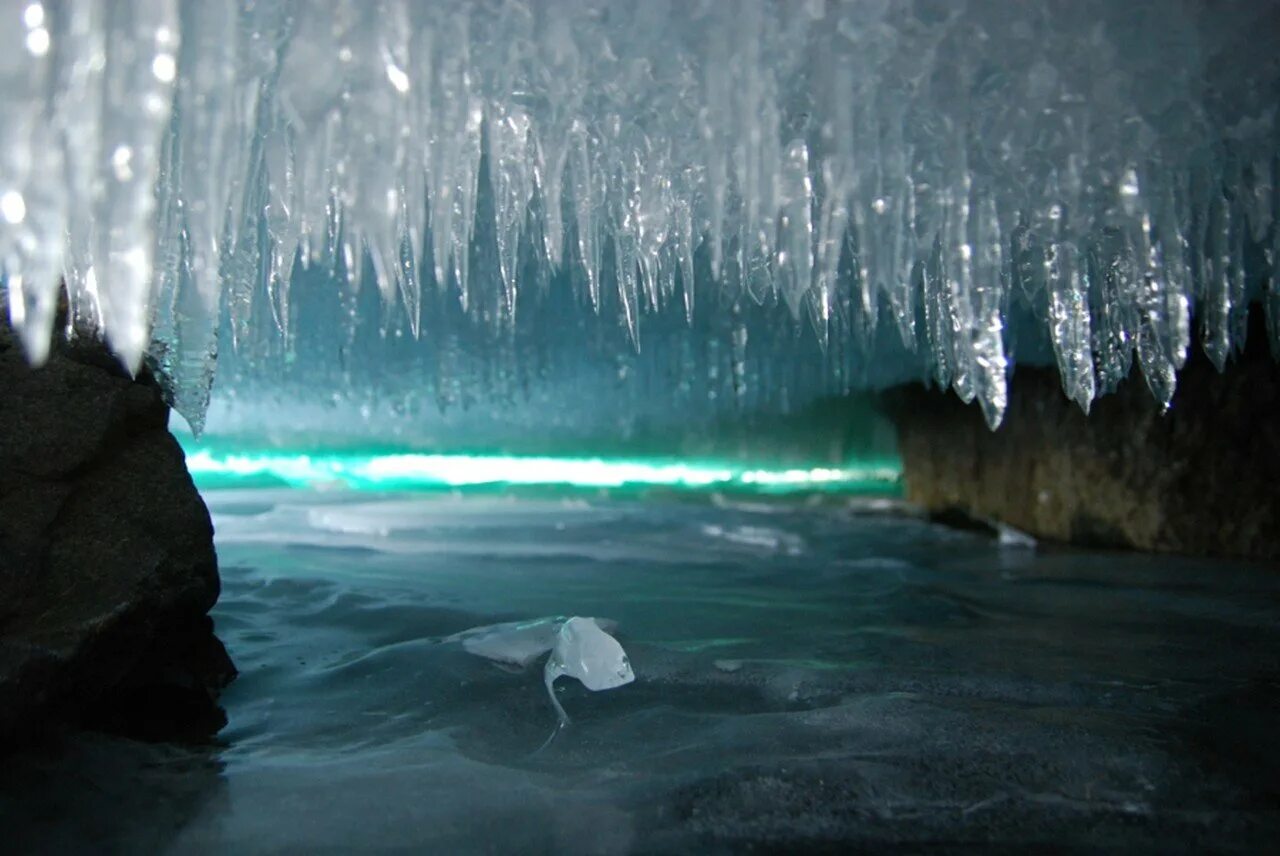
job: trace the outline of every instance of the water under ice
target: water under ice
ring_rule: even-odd
[[[181,412],[198,428],[207,405],[221,323],[236,349],[261,336],[274,336],[287,356],[298,327],[293,280],[317,268],[344,308],[329,335],[340,344],[360,319],[420,335],[425,307],[442,294],[456,306],[454,326],[481,328],[500,341],[532,322],[527,307],[564,290],[638,349],[646,342],[646,321],[669,309],[722,316],[735,384],[744,381],[739,354],[777,325],[813,337],[823,348],[873,357],[891,336],[935,378],[1001,421],[1019,316],[1032,318],[1051,344],[1066,392],[1084,408],[1138,366],[1156,398],[1167,404],[1194,334],[1219,367],[1242,344],[1248,303],[1260,298],[1280,340],[1276,208],[1279,3],[1082,0],[1076,3],[701,0],[697,2],[364,0],[4,0],[0,5],[0,249],[11,316],[35,361],[44,355],[64,276],[74,323],[100,328],[127,366],[138,368],[148,349]],[[759,320],[755,305],[785,309]]]

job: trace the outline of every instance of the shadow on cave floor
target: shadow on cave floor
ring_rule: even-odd
[[[1001,547],[989,539],[907,518],[856,514],[834,501],[816,509],[792,505],[390,496],[296,491],[210,492],[225,581],[216,623],[242,674],[223,697],[230,720],[216,747],[197,751],[90,736],[72,740],[59,758],[20,758],[0,776],[0,825],[18,851],[329,852],[612,852],[865,849],[935,845],[1167,850],[1260,848],[1280,832],[1280,743],[1271,724],[1280,694],[1280,579],[1274,568],[1138,555]],[[440,639],[475,625],[559,614],[613,617],[637,674],[636,684],[599,694],[563,679],[559,696],[575,723],[539,753],[555,721],[537,669],[506,672]]]

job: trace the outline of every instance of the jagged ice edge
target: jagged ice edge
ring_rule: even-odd
[[[467,312],[491,325],[513,325],[523,259],[572,272],[574,286],[596,307],[610,288],[636,346],[642,315],[677,302],[696,312],[695,256],[705,252],[714,286],[750,300],[779,299],[825,343],[831,334],[873,337],[883,307],[903,342],[929,359],[935,381],[980,404],[993,428],[1007,407],[1009,310],[1019,302],[1045,323],[1067,394],[1084,408],[1127,375],[1135,355],[1156,400],[1169,404],[1199,316],[1201,345],[1219,368],[1243,341],[1248,302],[1262,298],[1274,342],[1280,343],[1280,300],[1276,288],[1276,79],[1274,2],[1207,10],[1194,3],[942,4],[935,8],[876,1],[659,3],[424,0],[165,0],[26,2],[0,1],[0,246],[10,317],[35,363],[46,357],[61,279],[66,281],[71,328],[99,330],[132,371],[149,352],[179,409],[198,430],[214,373],[219,313],[229,314],[233,344],[262,322],[290,336],[289,282],[295,263],[331,270],[340,287],[355,289],[366,256],[386,306],[400,306],[416,333],[425,288],[453,289]],[[857,321],[835,325],[850,293]]]

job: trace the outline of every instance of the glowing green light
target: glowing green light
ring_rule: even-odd
[[[728,470],[701,468],[677,464],[665,465],[595,459],[567,459],[540,457],[493,457],[407,454],[375,457],[355,468],[361,477],[371,480],[414,481],[452,486],[464,486],[501,483],[527,485],[567,484],[584,487],[618,487],[629,484],[700,486],[731,480],[734,474]]]
[[[567,486],[583,488],[662,487],[692,489],[737,489],[774,492],[797,490],[885,490],[896,486],[900,470],[891,462],[871,462],[860,466],[814,468],[764,469],[716,462],[415,453],[373,454],[347,453],[304,454],[281,452],[220,452],[207,448],[192,448],[187,455],[188,466],[198,484],[205,487],[274,483],[297,487],[340,486],[356,489],[429,489],[492,486]]]

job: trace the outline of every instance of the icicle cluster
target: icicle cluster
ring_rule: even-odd
[[[426,292],[449,291],[468,318],[498,328],[518,326],[518,292],[559,278],[593,306],[614,305],[636,347],[644,316],[678,303],[692,318],[709,289],[717,307],[778,300],[827,347],[832,336],[872,337],[886,324],[965,400],[979,399],[993,427],[1005,412],[1011,312],[1020,306],[1045,325],[1068,394],[1084,408],[1127,375],[1135,357],[1155,397],[1167,404],[1194,333],[1219,366],[1242,341],[1248,301],[1261,298],[1280,332],[1276,279],[1277,3],[1244,1],[1210,4],[1156,0],[1011,3],[991,0],[169,0],[0,0],[0,249],[11,317],[34,361],[44,358],[64,278],[74,324],[97,326],[131,369],[149,352],[172,384],[176,406],[196,425],[207,403],[221,315],[238,343],[263,323],[291,336],[290,282],[297,270],[321,267],[347,292],[377,287],[385,314],[402,316],[416,335]]]

